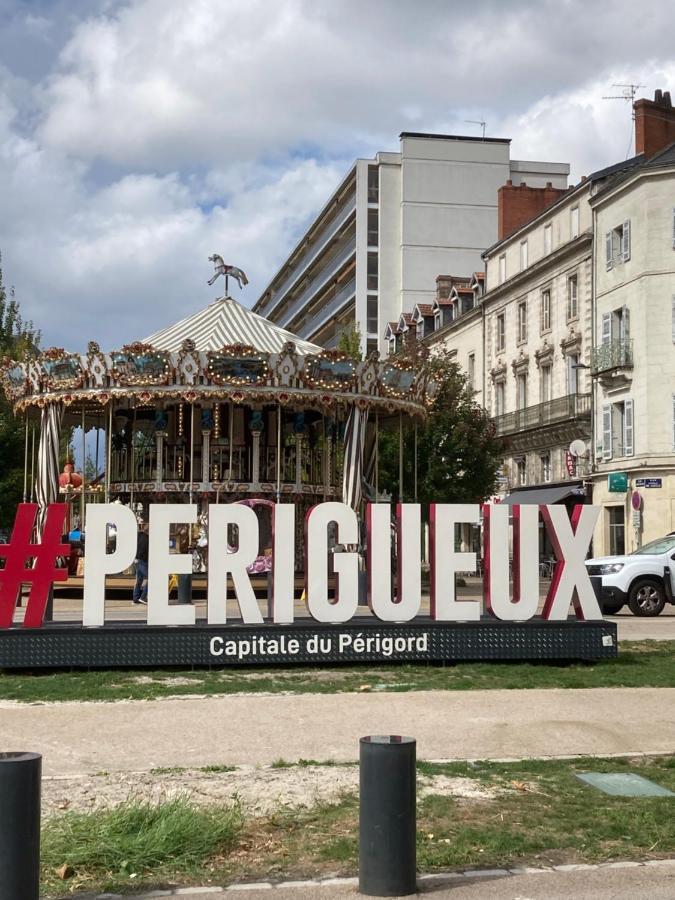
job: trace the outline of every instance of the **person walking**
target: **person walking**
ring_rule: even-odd
[[[133,604],[147,604],[148,574],[148,562],[149,538],[146,525],[143,522],[139,527],[135,562],[136,578],[133,593]]]

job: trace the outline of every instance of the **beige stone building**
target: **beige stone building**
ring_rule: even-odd
[[[591,196],[595,245],[595,290],[594,347],[591,359],[591,370],[595,383],[595,466],[591,477],[594,502],[604,508],[594,539],[595,555],[629,552],[648,541],[675,530],[675,143],[666,149],[650,158],[636,157],[633,166],[609,177]],[[634,514],[630,504],[633,491],[641,496],[641,508]],[[653,104],[661,115],[675,117],[673,109]]]

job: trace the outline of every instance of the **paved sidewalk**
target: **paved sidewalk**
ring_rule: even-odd
[[[492,873],[476,871],[446,875],[422,876],[417,883],[420,893],[412,896],[427,896],[432,900],[581,900],[672,900],[675,896],[675,860],[658,860],[647,864],[623,863],[595,866],[572,866],[553,869],[521,871],[518,875],[497,870]],[[350,900],[364,896],[357,891],[357,879],[335,879],[322,882],[298,882],[279,885],[237,885],[222,891],[216,888],[184,889],[174,892],[141,895],[137,900],[148,900],[167,895],[186,900]],[[99,895],[101,899],[112,900],[115,895]]]
[[[317,695],[245,695],[104,703],[71,703],[24,705],[0,702],[0,727],[3,749],[41,751],[46,775],[85,774],[100,771],[136,771],[159,767],[196,767],[213,764],[266,765],[281,757],[290,762],[300,759],[356,761],[359,736],[381,733],[408,734],[417,738],[420,759],[508,758],[672,752],[675,747],[675,689],[628,689],[449,691]]]

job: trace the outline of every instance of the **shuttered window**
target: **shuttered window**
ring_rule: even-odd
[[[612,269],[613,265],[613,236],[611,231],[606,233],[606,266],[607,270]]]
[[[608,344],[611,342],[612,330],[611,313],[604,313],[602,316],[602,323],[601,344]]]
[[[631,250],[630,243],[631,245],[630,224],[630,219],[623,222],[623,228],[621,238],[621,257],[623,262],[627,262],[630,258]]]
[[[623,456],[633,456],[634,452],[634,429],[633,425],[634,419],[634,408],[632,399],[628,399],[624,401],[623,418]]]
[[[612,455],[612,404],[604,404],[602,411],[602,455],[605,460],[611,459]]]

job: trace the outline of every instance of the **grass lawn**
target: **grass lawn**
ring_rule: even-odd
[[[191,884],[357,873],[358,799],[350,793],[334,804],[320,804],[310,809],[280,809],[272,815],[241,822],[237,809],[193,807],[185,797],[156,806],[128,803],[114,811],[83,814],[66,813],[45,823],[43,839],[43,895],[52,898],[78,889],[125,890]],[[418,802],[418,868],[423,871],[590,862],[664,857],[675,853],[675,798],[625,798],[608,796],[577,781],[575,771],[635,772],[675,791],[675,756],[654,758],[545,761],[457,763],[442,765],[418,763],[419,776],[440,775],[472,779],[488,791],[489,799],[465,799],[432,793]],[[69,867],[65,881],[55,873],[63,866]]]
[[[459,663],[455,665],[393,664],[388,666],[354,665],[326,668],[227,668],[167,670],[104,670],[19,673],[11,671],[0,672],[0,699],[39,702],[90,700],[111,701],[126,699],[146,699],[194,694],[220,695],[234,693],[288,692],[297,693],[332,693],[364,690],[389,691],[545,688],[642,687],[675,687],[675,642],[621,642],[618,658],[588,663]]]

